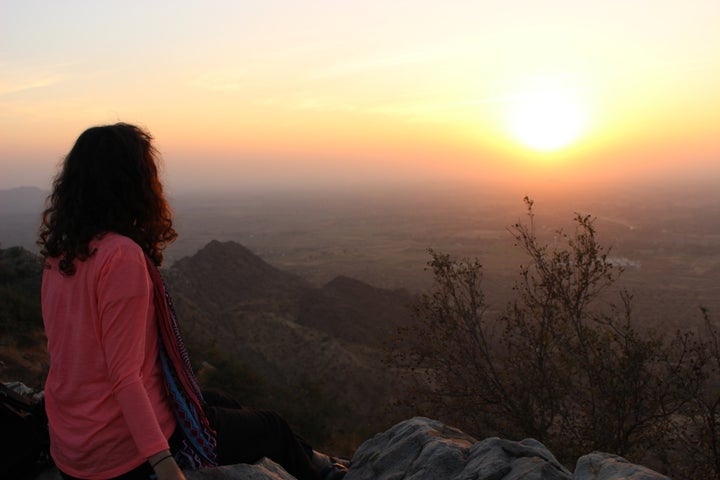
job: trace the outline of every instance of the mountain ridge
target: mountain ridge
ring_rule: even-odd
[[[353,419],[366,418],[368,427],[381,420],[378,412],[383,411],[399,387],[398,381],[383,363],[384,359],[382,340],[387,337],[391,325],[408,322],[407,317],[397,321],[378,315],[378,309],[387,308],[389,312],[402,312],[410,295],[406,292],[381,289],[347,277],[339,277],[320,288],[314,287],[300,278],[277,269],[238,243],[212,241],[194,255],[178,261],[164,272],[186,339],[197,347],[192,352],[195,363],[206,360],[195,354],[210,346],[227,354],[272,384],[302,391],[304,385],[313,384],[337,409],[351,411]],[[350,416],[339,411],[335,422],[351,421]],[[366,302],[382,299],[382,306],[370,308]],[[336,428],[352,428],[349,423]],[[308,309],[308,302],[315,302],[312,309]],[[342,335],[346,329],[352,333]]]

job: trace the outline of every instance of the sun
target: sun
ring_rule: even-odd
[[[552,90],[550,91],[537,91],[516,96],[512,102],[508,117],[509,129],[512,136],[519,142],[530,149],[542,152],[551,152],[565,148],[576,142],[583,135],[587,121],[587,115],[581,99],[576,93],[569,91]]]

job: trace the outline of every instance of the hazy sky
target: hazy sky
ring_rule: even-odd
[[[394,182],[488,180],[551,184],[600,178],[655,177],[720,177],[720,0],[626,0],[328,1],[186,1],[1,0],[0,6],[0,189],[29,184],[46,188],[58,162],[81,132],[89,126],[120,121],[138,123],[153,132],[164,158],[166,181],[171,189],[323,184],[358,185]]]

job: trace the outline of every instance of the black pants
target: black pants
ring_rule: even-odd
[[[211,390],[202,393],[207,404],[205,412],[211,426],[217,432],[218,459],[221,465],[229,465],[239,463],[253,463],[265,456],[279,464],[289,473],[299,480],[319,480],[321,477],[312,463],[312,448],[296,435],[284,419],[277,412],[256,410],[244,407],[232,398],[219,391]]]
[[[218,461],[220,465],[230,465],[240,463],[253,463],[266,457],[281,465],[285,470],[299,480],[320,480],[321,477],[312,463],[312,448],[296,435],[284,419],[275,412],[253,410],[242,406],[236,400],[220,391],[209,390],[202,393],[207,404],[205,412],[211,426],[217,432]],[[135,469],[111,480],[148,480],[154,478],[154,472],[147,461]],[[173,452],[180,439],[178,429],[169,442]],[[65,474],[60,472],[64,480],[80,480]]]

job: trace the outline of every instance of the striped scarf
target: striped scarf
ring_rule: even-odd
[[[154,303],[160,334],[160,358],[172,409],[183,435],[181,448],[173,454],[179,466],[184,469],[193,469],[217,466],[217,452],[215,432],[211,428],[202,408],[203,400],[191,366],[189,356],[182,339],[171,299],[158,269],[150,258],[146,257],[148,269],[154,287]]]

